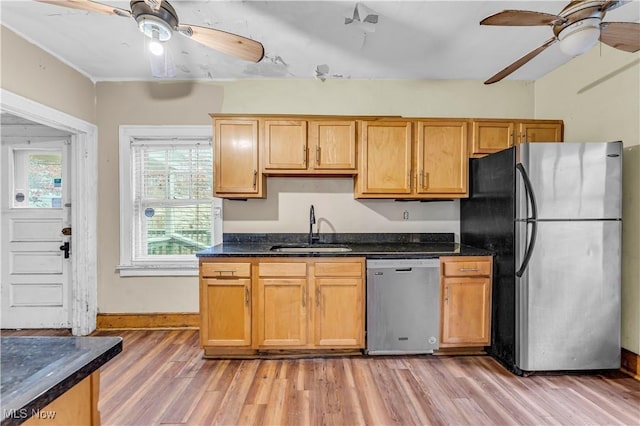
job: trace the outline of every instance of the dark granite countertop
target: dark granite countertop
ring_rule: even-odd
[[[0,337],[1,368],[0,373],[0,396],[2,403],[2,425],[16,425],[22,423],[35,412],[41,409],[95,371],[112,358],[122,351],[122,339],[118,337]]]
[[[459,256],[491,255],[489,251],[455,243],[453,234],[447,233],[361,233],[343,234],[323,234],[320,241],[314,243],[310,247],[324,247],[339,246],[348,247],[351,251],[339,252],[281,252],[270,250],[275,246],[308,246],[308,234],[224,234],[223,243],[198,252],[197,257],[270,257],[274,256],[283,257],[365,257],[370,259],[393,258],[433,258],[452,255]]]

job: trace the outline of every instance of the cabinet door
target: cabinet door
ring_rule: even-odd
[[[408,194],[412,193],[411,184],[412,150],[412,121],[362,121],[361,126],[360,145],[361,157],[357,179],[357,195],[374,194],[391,198],[397,195]]]
[[[417,194],[440,194],[450,196],[460,196],[467,193],[468,156],[467,151],[467,123],[463,121],[418,121],[417,144]]]
[[[314,345],[322,347],[347,347],[354,348],[363,347],[364,337],[364,313],[363,280],[359,278],[315,278],[314,327]]]
[[[442,281],[441,332],[441,347],[468,346],[484,346],[490,343],[490,290],[491,282],[488,277],[445,277]]]
[[[563,139],[563,127],[561,123],[554,123],[530,121],[531,122],[521,122],[519,126],[520,138],[520,142],[561,142]]]
[[[258,120],[224,119],[214,119],[214,138],[215,142],[214,177],[215,193],[225,197],[236,195],[247,198],[252,197],[262,197],[262,180],[259,174]]]
[[[515,144],[515,123],[510,121],[500,121],[474,120],[472,126],[472,155],[481,154],[490,154],[510,147]]]
[[[355,173],[356,165],[356,128],[355,121],[351,120],[343,121],[309,121],[309,159],[312,169],[317,170],[326,170],[330,171],[345,170],[351,171]]]
[[[202,279],[201,312],[201,345],[206,346],[251,346],[251,279]]]
[[[307,311],[308,296],[307,291],[307,280],[303,278],[261,278],[258,285],[259,289],[258,302],[258,347],[287,348],[307,345],[307,326],[308,322]]]
[[[264,170],[305,170],[307,167],[307,122],[304,120],[276,120],[264,119]]]

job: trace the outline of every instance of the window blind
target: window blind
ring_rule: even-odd
[[[149,140],[135,139],[131,141],[132,163],[132,183],[134,236],[132,240],[134,259],[140,260],[151,259],[156,256],[191,256],[196,252],[211,245],[212,225],[212,197],[213,185],[212,146],[210,140],[173,139],[169,140]]]

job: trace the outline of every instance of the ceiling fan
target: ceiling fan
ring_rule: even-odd
[[[264,49],[262,44],[254,40],[220,30],[187,24],[180,24],[178,16],[175,10],[167,0],[130,0],[130,10],[123,9],[88,0],[35,0],[43,3],[123,17],[133,17],[137,23],[139,29],[148,39],[149,51],[161,61],[152,59],[151,65],[154,77],[174,77],[175,69],[166,53],[163,44],[169,40],[175,31],[207,47],[246,61],[258,62],[264,57]]]
[[[584,0],[582,1],[572,1],[557,15],[540,12],[520,10],[506,10],[487,17],[481,21],[479,25],[514,26],[540,26],[547,25],[552,27],[553,37],[540,46],[514,62],[487,80],[484,84],[491,84],[501,80],[521,67],[554,43],[559,42],[561,50],[568,55],[577,56],[589,50],[598,40],[614,48],[629,52],[637,52],[640,48],[640,23],[626,22],[602,22],[608,11],[623,5],[626,1],[596,1]]]

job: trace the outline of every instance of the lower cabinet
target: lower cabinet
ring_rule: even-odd
[[[266,351],[318,351],[351,350],[364,348],[365,258],[238,258],[236,262],[216,258],[202,258],[200,265],[201,343],[207,356],[255,355]]]
[[[308,322],[308,293],[307,272],[308,266],[306,262],[272,262],[260,261],[258,265],[258,290],[257,297],[258,311],[256,325],[258,329],[256,344],[260,348],[282,348],[303,347],[307,346]]]
[[[241,262],[201,262],[200,269],[200,342],[203,347],[214,347],[231,348],[232,351],[241,348],[250,349],[252,340],[251,327],[252,314],[251,309],[252,293],[251,270],[251,264],[248,259]]]
[[[460,256],[458,257],[440,257],[441,293],[441,325],[440,348],[455,348],[485,346],[490,345],[491,315],[492,258],[491,256]]]

